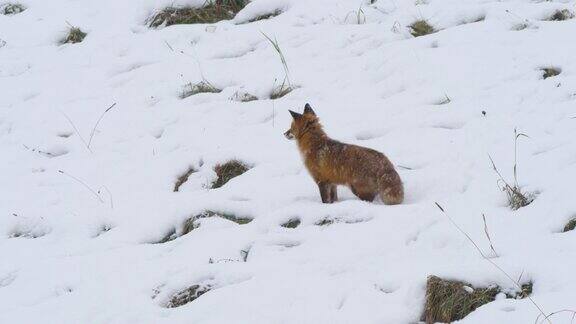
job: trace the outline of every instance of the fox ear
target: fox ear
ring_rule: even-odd
[[[302,116],[302,114],[295,112],[291,110],[289,110],[290,113],[294,120],[295,118],[295,120],[301,118]]]
[[[316,115],[314,111],[310,105],[310,104],[307,103],[305,104],[304,113],[308,113],[314,115],[314,116]]]

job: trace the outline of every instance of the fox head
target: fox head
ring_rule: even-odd
[[[303,114],[298,113],[291,110],[289,111],[293,118],[290,129],[287,130],[284,134],[287,139],[291,140],[295,138],[298,139],[309,130],[310,130],[312,126],[318,123],[318,119],[314,111],[308,103],[307,103],[304,108]]]

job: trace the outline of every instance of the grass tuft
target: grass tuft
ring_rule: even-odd
[[[207,81],[201,81],[195,84],[189,83],[185,85],[180,95],[180,99],[184,99],[191,96],[201,93],[219,93],[223,90],[217,88]]]
[[[282,224],[281,225],[282,227],[287,228],[293,229],[298,227],[301,223],[301,220],[298,218],[293,218]]]
[[[421,19],[414,22],[410,25],[408,26],[412,35],[412,36],[417,37],[423,36],[437,32],[437,30],[425,20]]]
[[[563,9],[559,10],[556,10],[551,16],[544,20],[551,21],[563,21],[567,20],[572,19],[575,17],[574,13],[567,9]]]
[[[198,8],[186,7],[179,8],[175,7],[168,7],[153,16],[150,20],[149,27],[156,28],[162,26],[169,26],[179,24],[209,24],[219,22],[219,21],[232,19],[241,9],[245,7],[248,1],[244,0],[217,0],[213,1],[207,0],[203,6]]]
[[[283,84],[273,89],[272,93],[270,95],[270,99],[274,99],[273,100],[281,98],[285,96],[291,92],[296,89],[296,87],[288,85]]]
[[[542,75],[543,79],[545,79],[559,75],[562,71],[560,68],[552,67],[547,67],[539,69],[541,70],[543,74]]]
[[[181,229],[173,228],[167,233],[163,237],[162,239],[153,243],[164,243],[172,241],[191,232],[196,229],[200,227],[199,220],[205,218],[218,217],[237,223],[235,224],[244,225],[249,223],[254,219],[252,218],[243,216],[239,216],[234,214],[214,211],[212,210],[206,210],[202,212],[189,218],[181,225]]]
[[[83,32],[79,27],[71,26],[70,25],[68,33],[66,37],[60,41],[60,44],[64,44],[68,43],[73,44],[82,42],[87,35],[87,33]]]
[[[507,196],[509,206],[512,210],[516,210],[522,207],[529,205],[535,198],[537,193],[527,193],[522,191],[518,183],[517,176],[517,143],[520,136],[528,137],[527,135],[522,133],[518,133],[516,129],[514,129],[515,138],[514,143],[514,163],[513,168],[514,180],[513,184],[508,183],[503,177],[496,166],[492,158],[489,156],[493,169],[498,176],[498,185],[500,186],[501,190],[505,192]]]
[[[315,225],[320,226],[327,226],[331,225],[335,223],[335,220],[331,218],[325,218],[315,223]]]
[[[563,230],[563,232],[567,232],[576,229],[576,217],[568,221],[568,222],[565,226]]]
[[[247,102],[254,101],[258,100],[258,97],[246,92],[237,91],[228,99],[232,101]]]
[[[283,13],[283,11],[279,9],[276,9],[275,11],[265,14],[260,15],[253,18],[247,21],[247,23],[250,23],[263,20],[267,20],[274,17],[278,16]]]
[[[429,324],[438,322],[449,323],[462,319],[479,307],[495,300],[497,295],[503,291],[499,286],[494,286],[483,288],[476,288],[466,283],[459,281],[446,280],[435,276],[429,276],[427,280],[426,289],[426,297],[425,308],[421,320]],[[514,298],[519,299],[528,297],[531,293],[533,284],[531,282],[521,286],[522,290],[518,292],[505,294],[507,298]]]
[[[4,15],[15,15],[20,13],[26,10],[26,8],[24,5],[17,3],[6,3],[8,4],[1,5],[0,8],[0,12]]]
[[[231,160],[223,164],[219,164],[214,167],[214,171],[216,172],[217,178],[212,184],[211,187],[213,189],[220,188],[233,178],[241,175],[250,169],[248,165],[238,160]]]
[[[174,186],[173,192],[178,192],[180,187],[187,181],[190,175],[196,171],[193,167],[189,167],[186,172],[185,172],[178,177],[176,182]]]
[[[173,295],[170,299],[165,305],[166,308],[174,308],[182,306],[191,302],[195,300],[212,289],[210,285],[200,285],[196,284],[189,287]]]

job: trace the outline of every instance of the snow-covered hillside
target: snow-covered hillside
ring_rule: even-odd
[[[253,0],[230,21],[148,28],[151,16],[167,6],[200,5],[205,1],[143,0],[22,0],[25,11],[0,18],[0,323],[418,323],[423,313],[428,275],[463,281],[478,287],[497,285],[512,292],[516,285],[480,255],[448,217],[452,218],[496,264],[521,283],[533,282],[532,298],[545,313],[576,308],[576,231],[563,232],[564,227],[576,214],[573,183],[576,179],[576,19],[548,20],[558,10],[576,11],[575,0],[380,0],[374,1],[324,0]],[[394,206],[359,201],[348,188],[339,187],[340,203],[322,205],[317,187],[304,167],[295,144],[282,136],[292,122],[288,109],[301,111],[307,102],[313,106],[328,134],[339,140],[380,150],[394,162],[406,188],[405,203]],[[534,323],[539,312],[529,299],[508,299],[499,297],[463,318],[462,323]],[[517,138],[518,181],[524,192],[537,194],[531,205],[515,210],[510,209],[488,155],[508,182],[513,183],[514,129],[529,136]],[[235,158],[251,168],[218,189],[209,189],[216,178],[214,167]],[[196,300],[177,308],[166,308],[175,294],[195,285],[211,289]],[[219,217],[196,219],[197,228],[182,236],[185,221],[207,210],[254,220],[246,224]],[[286,61],[289,79],[295,90],[276,100],[268,98],[286,77],[281,58],[265,35],[276,41]],[[222,91],[181,97],[187,86],[204,80]],[[423,18],[438,31],[422,37],[413,37],[409,25]],[[81,43],[60,44],[71,24],[88,33]],[[552,316],[552,323],[571,323],[571,312]],[[246,23],[253,18],[279,10],[283,13],[270,19]],[[177,178],[192,168],[193,172],[175,193]],[[244,92],[260,98],[246,103],[235,99]],[[297,218],[301,223],[293,229],[281,225]],[[547,67],[560,74],[543,79]],[[493,244],[494,254],[485,233],[485,224]]]

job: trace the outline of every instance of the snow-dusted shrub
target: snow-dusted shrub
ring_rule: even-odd
[[[574,13],[567,9],[563,9],[559,10],[556,10],[551,16],[544,20],[551,21],[562,21],[572,19],[575,17]]]
[[[502,191],[506,193],[509,207],[514,210],[524,207],[528,205],[534,200],[536,196],[536,192],[524,192],[521,188],[518,183],[517,176],[517,146],[518,138],[522,136],[528,137],[527,135],[522,133],[518,133],[516,129],[514,131],[515,136],[514,153],[514,163],[513,168],[514,180],[513,185],[507,182],[499,171],[491,157],[489,157],[492,165],[493,170],[495,171],[499,178],[498,183]]]
[[[4,15],[14,15],[23,12],[27,8],[21,4],[17,3],[8,3],[6,4],[0,5],[0,12]]]
[[[210,210],[206,210],[189,218],[185,220],[179,228],[174,227],[163,236],[162,239],[154,243],[165,243],[187,234],[200,227],[200,219],[215,217],[219,217],[233,222],[242,225],[250,223],[254,218],[243,216],[239,216],[235,214],[229,213]]]
[[[241,161],[237,160],[231,160],[223,164],[219,164],[214,167],[214,171],[216,172],[217,178],[212,184],[211,187],[213,189],[222,187],[224,185],[233,178],[241,175],[250,169],[248,165]]]
[[[229,98],[231,101],[248,102],[258,100],[258,97],[255,96],[249,93],[241,91],[237,91]]]
[[[563,230],[563,232],[567,232],[576,229],[576,217],[568,221],[568,222],[565,226]]]
[[[283,84],[279,86],[275,88],[274,88],[270,95],[270,99],[277,99],[281,98],[285,96],[297,88],[298,87]]]
[[[248,20],[247,22],[250,23],[258,21],[265,20],[278,16],[281,14],[282,14],[282,10],[278,9],[275,10],[269,13],[259,15],[255,17]]]
[[[82,42],[87,35],[87,33],[83,32],[79,27],[71,26],[70,26],[67,34],[65,38],[63,38],[60,42],[61,44],[72,43],[70,44],[78,43]]]
[[[198,298],[212,289],[210,285],[200,285],[196,284],[174,294],[170,299],[165,305],[166,308],[174,308],[182,306],[193,301]]]
[[[180,187],[186,182],[191,174],[197,171],[195,168],[191,167],[189,167],[186,171],[179,176],[178,177],[175,183],[173,191],[176,192],[178,192]]]
[[[501,293],[505,294],[507,298],[513,298],[520,299],[528,297],[531,293],[533,284],[531,282],[521,285],[521,291],[509,292],[504,292],[499,286],[493,286],[482,288],[474,287],[471,285],[460,281],[446,280],[436,276],[429,276],[427,280],[426,289],[426,298],[424,310],[421,319],[428,324],[439,322],[448,323],[462,319],[479,307],[495,300],[497,295]]]
[[[297,227],[300,225],[301,221],[299,218],[293,218],[289,220],[282,224],[280,225],[283,226],[281,227],[288,228],[292,229]]]
[[[183,89],[180,95],[181,100],[182,99],[201,93],[219,93],[223,90],[217,88],[207,81],[201,81],[199,82],[194,84],[190,83],[186,84]]]
[[[178,24],[192,24],[215,23],[224,20],[232,19],[248,2],[244,0],[216,0],[214,1],[207,1],[203,6],[198,8],[188,7],[177,8],[175,7],[167,7],[156,14],[150,19],[149,26],[154,28],[162,26],[168,26]]]
[[[552,67],[544,67],[546,68],[541,68],[542,74],[543,79],[547,79],[547,78],[556,76],[560,74],[561,73],[561,69],[560,68]]]
[[[421,19],[414,22],[408,26],[413,37],[418,37],[430,34],[435,33],[437,30],[425,20]]]

